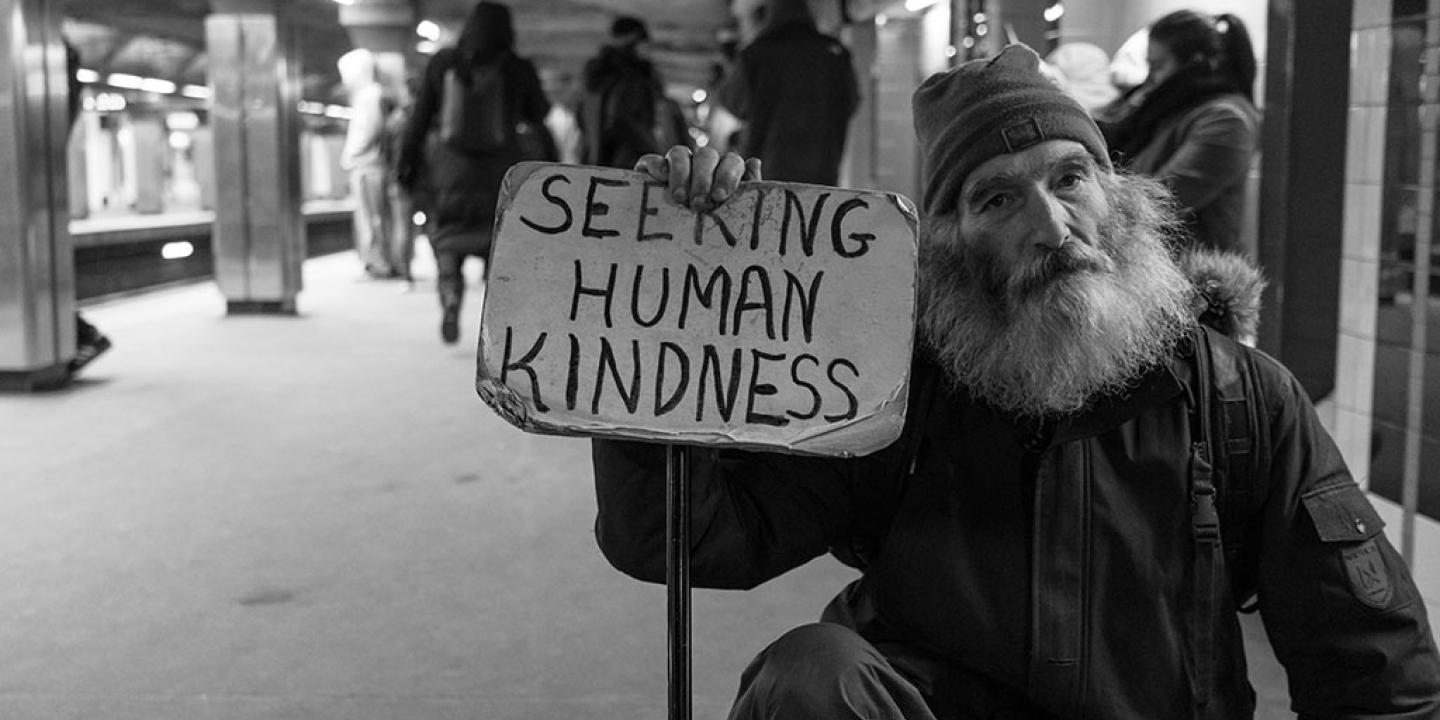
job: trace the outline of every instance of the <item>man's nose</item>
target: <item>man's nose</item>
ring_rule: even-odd
[[[1038,246],[1053,250],[1061,247],[1072,239],[1069,223],[1069,214],[1067,208],[1059,200],[1048,193],[1040,192],[1041,202],[1035,204],[1037,212],[1032,229],[1032,240]]]

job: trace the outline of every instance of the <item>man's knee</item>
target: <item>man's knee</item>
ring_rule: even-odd
[[[822,669],[840,671],[858,664],[883,660],[877,651],[855,631],[839,624],[819,622],[796,627],[780,637],[764,650],[756,660],[781,669],[790,669],[796,666],[807,668],[807,672],[818,672]]]
[[[796,628],[783,635],[759,654],[743,674],[731,720],[781,716],[789,718],[865,718],[870,719],[931,718],[917,690],[900,676],[871,644],[849,628],[831,623],[815,623]]]

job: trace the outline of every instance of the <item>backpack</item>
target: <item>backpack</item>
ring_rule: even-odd
[[[446,70],[443,79],[439,125],[439,139],[450,149],[470,155],[484,155],[497,153],[508,146],[509,136],[505,115],[505,97],[503,76],[498,67],[485,66],[474,68],[467,74],[453,67]]]

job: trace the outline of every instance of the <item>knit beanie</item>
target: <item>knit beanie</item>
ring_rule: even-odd
[[[970,61],[926,79],[914,93],[912,101],[915,128],[922,155],[922,208],[926,215],[943,214],[955,210],[959,192],[967,176],[982,163],[1001,154],[1016,152],[1045,140],[1064,139],[1080,142],[1100,166],[1110,170],[1108,151],[1099,127],[1082,107],[1041,72],[1039,55],[1025,45],[1011,44],[993,58]]]

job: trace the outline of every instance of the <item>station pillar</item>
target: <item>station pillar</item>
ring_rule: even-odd
[[[302,87],[296,26],[284,16],[282,0],[212,0],[212,14],[206,17],[205,30],[212,97],[213,159],[217,179],[213,241],[216,281],[231,314],[295,314],[305,248],[299,151],[299,100]]]
[[[67,145],[68,125],[66,56],[60,32],[60,3],[50,0],[0,0],[0,96],[8,100],[0,105],[0,390],[41,390],[63,385],[68,379],[68,362],[74,357],[76,340],[73,250],[68,230]]]

